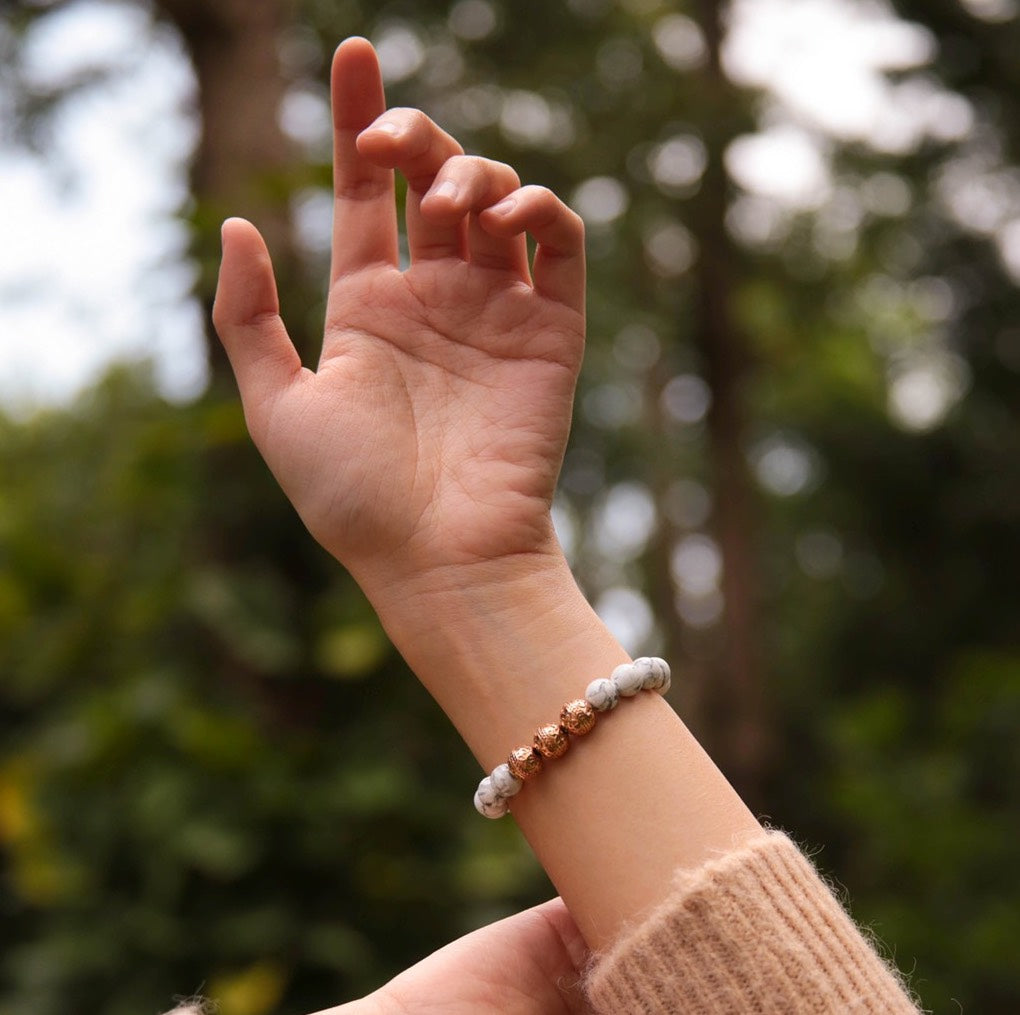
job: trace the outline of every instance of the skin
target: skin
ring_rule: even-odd
[[[523,186],[507,165],[464,155],[458,143],[417,110],[386,108],[376,56],[365,39],[348,39],[336,51],[332,73],[335,213],[331,281],[321,359],[315,372],[302,367],[281,319],[269,253],[254,226],[236,218],[223,224],[223,258],[213,318],[236,375],[251,436],[311,533],[361,584],[393,641],[488,772],[586,686],[629,658],[579,593],[555,536],[549,512],[569,430],[573,396],[584,345],[584,244],[581,220],[545,187]],[[542,1013],[585,1010],[573,985],[587,948],[603,949],[667,895],[673,871],[696,866],[759,833],[760,826],[668,705],[644,691],[618,709],[513,800],[513,815],[563,898],[469,935],[409,970],[368,998],[329,1011],[354,1015],[412,1011]],[[393,170],[407,178],[406,226],[411,264],[399,269]],[[538,245],[531,265],[527,257],[527,233]]]

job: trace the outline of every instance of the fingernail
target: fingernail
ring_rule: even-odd
[[[392,137],[398,137],[402,132],[401,127],[395,123],[388,121],[373,124],[369,129]]]
[[[506,198],[489,208],[489,211],[497,215],[504,215],[508,214],[516,208],[517,202],[512,198]]]
[[[459,195],[459,187],[453,181],[447,180],[440,184],[433,192],[433,196],[441,196],[453,200]]]

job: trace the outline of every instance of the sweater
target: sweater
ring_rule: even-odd
[[[596,960],[585,985],[595,1015],[799,1015],[803,1013],[884,1013],[915,1015],[918,1011],[899,978],[869,944],[803,854],[784,835],[770,831],[695,870],[679,872],[669,898]]]

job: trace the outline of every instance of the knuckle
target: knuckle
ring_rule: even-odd
[[[372,177],[365,177],[357,179],[344,179],[337,176],[334,180],[334,197],[340,200],[360,202],[372,200],[388,196],[389,192],[389,185],[387,181]]]
[[[520,187],[520,179],[515,169],[507,163],[485,157],[472,155],[463,155],[458,157],[457,161],[470,171],[511,184],[515,189]]]
[[[431,122],[425,114],[419,109],[412,107],[406,107],[397,106],[389,108],[383,115],[382,118],[400,121],[404,125],[415,127],[426,124]]]
[[[521,196],[529,204],[531,220],[537,228],[554,227],[556,235],[569,247],[583,245],[585,233],[584,223],[580,215],[548,188],[540,185],[531,185],[521,189]]]

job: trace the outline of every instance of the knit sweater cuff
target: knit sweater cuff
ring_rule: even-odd
[[[587,992],[595,1013],[662,1015],[669,1013],[748,1013],[906,1013],[918,1012],[894,972],[879,958],[807,860],[784,834],[769,832],[696,870],[679,872],[673,894],[651,916],[598,959],[587,980]]]

